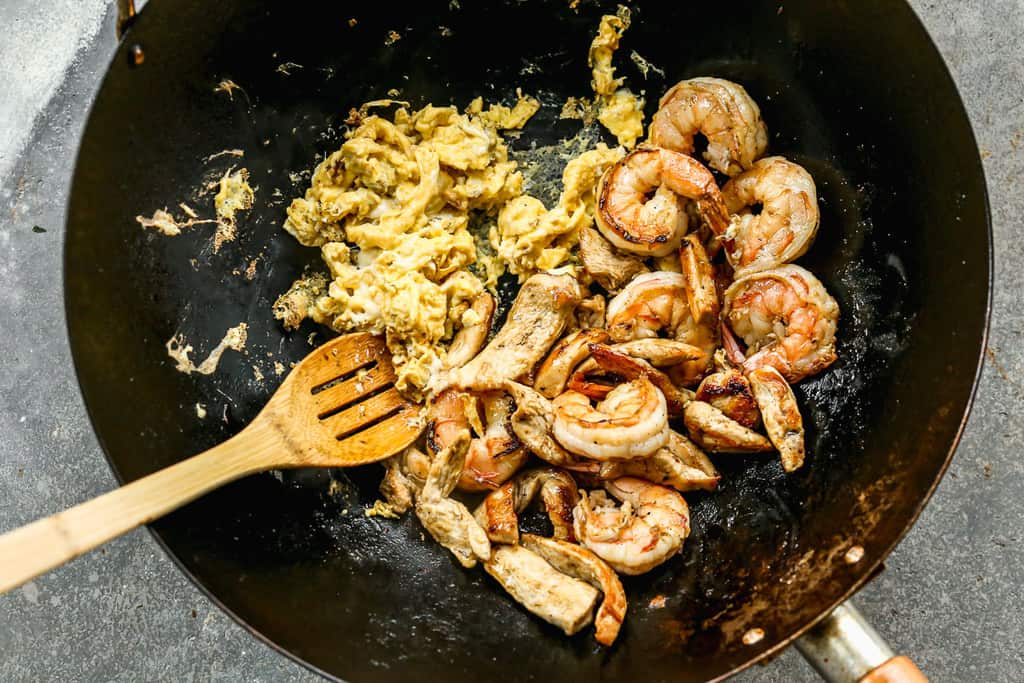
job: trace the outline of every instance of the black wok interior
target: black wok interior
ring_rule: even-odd
[[[838,364],[797,388],[808,427],[809,464],[787,477],[774,457],[717,456],[724,483],[714,494],[688,494],[695,528],[680,558],[626,584],[631,603],[622,635],[611,649],[598,648],[589,631],[569,639],[517,606],[481,571],[464,571],[411,520],[368,518],[362,512],[375,498],[380,468],[255,475],[216,492],[152,525],[156,535],[197,583],[253,632],[327,675],[355,681],[517,679],[695,681],[724,675],[783,645],[866,579],[913,521],[948,461],[971,398],[987,323],[990,244],[985,186],[974,138],[955,88],[932,43],[907,5],[893,0],[736,2],[712,14],[696,3],[638,3],[615,62],[633,90],[646,89],[649,116],[662,92],[681,78],[710,74],[740,81],[759,103],[770,132],[770,150],[803,163],[817,180],[823,217],[819,238],[802,263],[817,273],[842,305]],[[71,199],[65,257],[66,306],[74,358],[88,410],[110,462],[122,480],[132,480],[210,447],[239,430],[254,416],[280,381],[273,364],[297,361],[328,334],[310,323],[288,334],[272,319],[271,304],[306,267],[319,268],[318,250],[302,248],[280,228],[288,202],[309,184],[303,172],[340,144],[348,109],[396,90],[413,105],[512,100],[517,86],[546,103],[512,148],[555,142],[578,131],[579,122],[556,119],[565,97],[589,95],[587,48],[601,14],[615,6],[583,2],[576,13],[564,2],[419,2],[415,14],[386,3],[152,0],[131,29],[100,90],[81,146]],[[240,238],[214,254],[207,225],[170,239],[141,229],[134,217],[184,202],[209,216],[212,194],[196,195],[232,165],[246,166],[257,189],[255,209],[240,219]],[[163,345],[180,331],[201,360],[231,325],[250,325],[246,354],[228,352],[212,376],[177,373]],[[633,49],[666,73],[642,75],[628,56]],[[848,567],[841,557],[854,543],[865,547],[865,560]],[[760,644],[743,646],[741,635],[754,626],[766,632]],[[135,67],[127,55],[137,43],[146,59]],[[226,78],[240,87],[230,93],[214,90]],[[233,147],[246,156],[205,157]],[[662,609],[648,605],[655,596],[666,596]],[[253,280],[244,273],[258,258]]]

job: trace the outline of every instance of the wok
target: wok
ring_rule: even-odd
[[[817,180],[823,214],[819,238],[801,262],[819,275],[840,303],[839,363],[796,388],[808,428],[808,464],[790,476],[772,458],[721,456],[722,486],[712,494],[689,494],[694,530],[679,558],[626,584],[631,607],[616,646],[600,649],[587,632],[569,639],[525,612],[480,571],[464,571],[407,516],[399,522],[366,517],[361,511],[375,499],[379,468],[249,476],[151,525],[156,537],[197,585],[255,635],[324,675],[360,681],[529,678],[697,681],[724,676],[782,649],[866,582],[916,518],[949,462],[969,408],[984,346],[989,306],[991,242],[985,183],[972,131],[951,78],[917,18],[902,1],[792,1],[780,3],[734,1],[716,11],[691,3],[639,3],[615,62],[633,89],[646,89],[649,116],[663,90],[685,76],[714,75],[742,82],[762,108],[770,133],[770,151],[803,163]],[[556,118],[565,97],[588,95],[587,47],[603,8],[583,2],[576,13],[565,2],[417,3],[414,14],[383,3],[155,0],[139,15],[111,64],[86,127],[73,182],[65,251],[66,309],[74,360],[87,408],[111,465],[122,481],[131,481],[225,440],[253,417],[280,380],[272,363],[298,361],[328,332],[309,324],[288,334],[271,317],[273,300],[320,257],[280,230],[287,202],[309,184],[304,171],[339,145],[348,109],[396,90],[413,105],[512,100],[517,86],[546,104],[512,148],[521,151],[575,134],[580,123]],[[240,221],[240,237],[215,253],[203,225],[172,239],[141,230],[134,217],[184,202],[211,213],[200,189],[233,164],[247,167],[257,191],[256,207]],[[180,374],[166,355],[165,341],[181,332],[200,358],[240,320],[250,324],[246,354],[227,353],[213,376]],[[642,75],[627,55],[634,50],[666,73]],[[859,563],[843,561],[852,546],[865,549]],[[762,640],[744,645],[742,635],[757,627]],[[237,147],[246,155],[207,157]],[[226,79],[240,88],[214,91]]]

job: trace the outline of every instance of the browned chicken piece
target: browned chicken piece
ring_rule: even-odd
[[[780,454],[783,468],[786,472],[794,471],[802,466],[805,455],[803,422],[795,397],[789,384],[778,370],[770,366],[767,366],[750,371],[749,377],[757,403],[763,417],[766,432]]]
[[[402,452],[384,461],[385,473],[379,488],[380,492],[386,501],[396,513],[400,514],[404,513],[410,509],[423,486],[430,467],[430,458],[413,445]]]
[[[446,369],[462,367],[479,353],[485,342],[489,332],[496,305],[495,299],[489,292],[483,292],[473,300],[470,308],[476,315],[479,321],[474,324],[462,327],[456,334],[449,348],[444,362]]]
[[[590,344],[589,348],[594,361],[605,370],[617,374],[628,381],[642,377],[647,377],[665,396],[670,415],[681,415],[685,407],[693,398],[693,393],[687,390],[676,387],[669,377],[646,361],[618,352],[603,344]]]
[[[541,365],[536,375],[533,387],[544,397],[552,399],[564,391],[567,382],[573,370],[590,355],[589,344],[606,342],[609,338],[608,333],[602,329],[583,329],[569,334],[558,342]]]
[[[620,290],[638,274],[649,271],[641,257],[620,252],[595,228],[589,227],[579,231],[579,254],[587,273],[599,284],[610,293],[615,293]]]
[[[416,502],[415,511],[422,525],[438,543],[450,550],[465,568],[475,567],[478,559],[486,561],[491,555],[491,547],[485,531],[481,528],[465,505],[448,497],[458,482],[469,446],[470,438],[468,430],[463,430],[449,445],[438,453],[432,463],[423,488]]]
[[[685,408],[684,421],[691,438],[701,447],[708,451],[730,453],[764,452],[773,450],[773,445],[766,437],[751,430],[728,417],[717,408],[703,401],[692,401]]]
[[[539,494],[553,528],[555,539],[574,541],[572,512],[579,499],[579,495],[575,480],[566,472],[553,468],[536,468],[519,473],[515,478],[487,496],[474,513],[476,520],[485,530],[492,541],[500,543],[517,543],[519,535],[517,515],[525,510]]]
[[[471,390],[499,390],[505,381],[515,379],[532,369],[547,353],[556,340],[562,335],[581,297],[581,290],[576,280],[570,275],[556,275],[540,273],[530,277],[522,286],[509,312],[506,323],[485,348],[464,366],[452,372],[447,384]]]
[[[705,353],[702,349],[687,343],[675,340],[662,338],[642,338],[610,345],[610,349],[648,362],[656,368],[670,367],[689,361],[698,361],[704,359]]]
[[[535,615],[559,628],[567,635],[573,635],[591,622],[595,606],[600,595],[597,589],[587,583],[563,574],[538,555],[519,545],[500,545],[495,547],[490,560],[483,563],[486,571],[518,602]]]
[[[505,390],[512,396],[516,404],[516,409],[511,418],[511,428],[513,432],[526,447],[539,458],[551,465],[562,466],[577,463],[577,458],[562,447],[552,436],[554,409],[550,401],[531,388],[513,381],[508,381],[504,385]]]
[[[760,423],[760,412],[748,379],[737,369],[725,369],[708,375],[701,383],[697,391],[696,400],[705,402],[720,410],[723,414],[747,428],[756,429]]]
[[[489,539],[494,543],[515,544],[519,541],[518,519],[515,507],[515,486],[514,481],[509,481],[487,495],[474,512],[474,517],[478,523],[485,531]]]
[[[601,645],[610,646],[617,637],[627,609],[627,602],[625,592],[619,577],[611,567],[589,550],[576,544],[552,538],[547,538],[531,534],[522,534],[522,545],[537,554],[562,573],[587,582],[602,593],[603,599],[594,618],[595,638]]]
[[[705,325],[717,325],[720,311],[720,304],[714,276],[714,268],[699,237],[691,232],[683,238],[680,250],[681,270],[686,281],[685,289],[693,320]]]
[[[669,486],[681,492],[697,490],[712,490],[716,488],[721,477],[706,454],[694,442],[675,431],[671,431],[668,445],[645,460],[601,463],[599,474],[601,480],[610,480],[625,476],[638,477],[654,483]]]

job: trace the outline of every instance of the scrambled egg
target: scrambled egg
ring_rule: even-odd
[[[391,121],[379,116],[367,116],[347,137],[347,141],[316,168],[305,197],[292,201],[284,227],[304,245],[320,247],[331,276],[324,293],[320,282],[300,281],[275,304],[275,314],[292,327],[307,316],[340,332],[363,330],[385,335],[398,373],[397,388],[413,397],[420,394],[434,372],[440,369],[445,350],[443,344],[462,323],[470,301],[484,290],[485,282],[467,268],[478,263],[477,240],[469,230],[470,212],[493,212],[522,193],[522,177],[497,131],[522,127],[540,106],[534,98],[520,97],[515,107],[492,106],[484,110],[482,100],[474,100],[464,114],[453,107],[427,106],[415,113],[399,107]]]
[[[578,243],[579,231],[593,225],[597,184],[606,169],[623,157],[624,151],[621,147],[609,148],[601,142],[595,149],[586,152],[568,162],[562,176],[563,188],[557,205],[548,211],[539,199],[528,195],[523,195],[508,202],[498,214],[497,226],[491,230],[491,242],[498,256],[506,263],[510,272],[518,275],[521,282],[537,271],[554,269],[570,261],[572,248]]]
[[[305,195],[292,201],[283,227],[304,245],[319,247],[330,276],[311,275],[297,281],[274,305],[275,316],[292,330],[306,317],[340,332],[365,331],[384,335],[397,372],[397,388],[409,397],[422,398],[433,374],[442,369],[447,343],[458,329],[481,322],[468,306],[506,270],[524,280],[536,271],[575,267],[579,230],[593,225],[597,184],[604,171],[624,156],[624,149],[601,144],[571,160],[563,170],[561,195],[551,210],[538,198],[523,194],[523,177],[498,131],[522,128],[541,106],[536,99],[519,95],[515,106],[485,106],[481,98],[474,99],[462,114],[454,107],[427,106],[411,112],[407,104],[388,100],[369,102],[349,115],[353,126],[342,146],[316,167]],[[632,147],[643,132],[643,100],[633,95],[614,74],[611,59],[629,22],[629,11],[621,6],[618,15],[603,17],[589,54],[596,100],[591,112],[625,147]],[[392,119],[367,114],[370,108],[398,104]],[[486,216],[484,230],[470,229],[471,215]]]
[[[643,134],[643,98],[636,96],[627,88],[622,87],[624,79],[614,77],[615,69],[612,65],[612,58],[619,45],[620,38],[630,24],[630,13],[627,7],[620,6],[616,15],[602,16],[597,35],[592,42],[588,57],[588,63],[592,70],[592,86],[600,108],[597,119],[617,138],[619,144],[631,149]]]

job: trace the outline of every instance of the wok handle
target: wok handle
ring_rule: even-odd
[[[116,30],[118,39],[122,38],[133,22],[136,16],[135,0],[116,0],[117,8],[117,17]]]
[[[86,502],[0,535],[0,595],[140,525],[153,521],[219,486],[251,473],[275,467],[275,454],[281,447],[280,440],[269,438],[265,429],[250,427],[216,447]]]
[[[805,658],[827,683],[928,683],[928,679],[908,657],[896,656],[881,637],[871,626],[851,602],[847,601],[838,607],[828,616],[796,641],[796,647]]]

